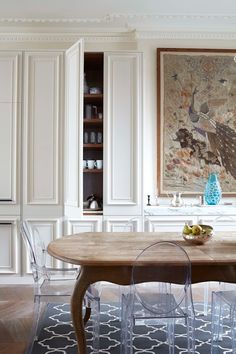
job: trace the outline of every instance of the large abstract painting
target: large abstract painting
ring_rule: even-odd
[[[158,141],[158,186],[160,195],[165,195],[177,191],[192,195],[203,193],[205,184],[210,172],[216,172],[224,195],[232,195],[236,193],[236,50],[175,49],[157,49],[157,83],[158,125],[157,129]]]

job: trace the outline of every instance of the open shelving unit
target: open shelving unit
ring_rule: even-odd
[[[83,160],[103,160],[103,53],[93,53],[89,52],[84,54],[84,79],[86,82],[84,85],[84,106],[83,129]],[[94,195],[100,207],[94,211],[85,207],[84,210],[84,214],[102,214],[103,190],[103,168],[98,169],[95,167],[90,169],[86,168],[83,169],[83,201],[86,203],[89,196]],[[95,93],[96,89],[99,93]]]

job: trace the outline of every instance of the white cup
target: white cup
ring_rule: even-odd
[[[85,160],[83,160],[83,169],[86,169],[87,167],[87,161]]]
[[[90,169],[94,169],[95,165],[95,160],[87,160],[87,168]]]
[[[103,167],[103,160],[96,160],[95,163],[96,168],[98,169],[102,169]]]

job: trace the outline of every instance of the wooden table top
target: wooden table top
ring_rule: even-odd
[[[157,233],[143,232],[123,233],[109,232],[94,232],[90,233],[81,233],[62,237],[51,242],[48,246],[48,253],[58,259],[69,263],[87,266],[131,266],[138,254],[145,248],[158,241],[172,241],[176,242],[185,249],[193,265],[212,265],[213,263],[221,265],[236,265],[236,232],[216,232],[212,239],[203,245],[197,246],[188,244],[183,239],[180,233],[166,233],[159,232]],[[171,261],[171,255],[168,255],[168,256]]]

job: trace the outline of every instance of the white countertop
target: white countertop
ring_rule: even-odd
[[[197,206],[190,206],[174,207],[165,205],[161,205],[159,206],[144,206],[144,215],[154,216],[177,215],[217,215],[215,216],[229,215],[236,216],[236,205],[219,205],[211,206],[207,205]]]

